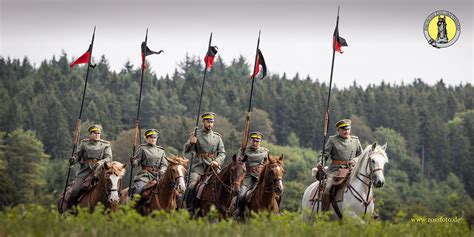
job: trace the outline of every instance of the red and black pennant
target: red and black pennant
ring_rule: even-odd
[[[142,41],[141,48],[142,65],[146,70],[147,66],[145,62],[145,57],[154,54],[159,54],[164,52],[163,50],[159,50],[158,52],[150,50],[144,41],[143,43]]]
[[[341,47],[346,46],[348,46],[346,40],[343,38],[339,36],[338,28],[338,24],[336,24],[336,27],[334,32],[333,41],[333,46],[335,51],[341,53],[342,55],[343,51],[342,52]]]
[[[262,68],[262,77],[259,79],[263,79],[266,75],[267,73],[267,69],[266,65],[265,60],[262,53],[260,49],[258,49],[258,52],[255,66],[254,70],[254,74],[252,75],[251,79],[253,79],[259,74],[260,70],[260,65]]]
[[[210,70],[212,68],[214,61],[216,55],[218,51],[218,47],[216,46],[210,46],[208,49],[207,53],[204,59],[204,60],[207,70]]]

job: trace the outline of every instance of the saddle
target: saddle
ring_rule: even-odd
[[[157,180],[150,180],[145,186],[142,191],[140,201],[138,202],[149,200],[149,199],[151,196],[152,191],[154,186],[157,185]]]
[[[350,176],[351,171],[350,168],[339,168],[338,172],[333,178],[333,187],[336,188],[343,187],[347,181],[349,176]]]
[[[250,202],[252,198],[255,193],[255,191],[257,187],[258,181],[254,181],[256,182],[253,182],[251,186],[249,187],[244,195],[244,198],[245,202],[249,203]]]
[[[92,175],[87,176],[83,183],[82,183],[76,203],[80,202],[84,196],[88,193],[93,190],[93,188],[97,185],[98,181],[98,180],[95,176],[91,174]]]
[[[209,172],[201,176],[200,180],[196,186],[195,188],[196,192],[196,197],[197,199],[201,199],[202,195],[202,193],[205,187],[209,182],[209,181],[214,174],[211,172]]]
[[[331,203],[334,202],[339,202],[343,201],[343,198],[345,190],[346,185],[351,173],[351,169],[349,168],[340,168],[338,172],[333,178],[333,185],[330,192],[331,194]],[[321,200],[318,198],[320,197],[319,192],[323,192],[324,191],[322,185],[320,188],[316,188],[311,191],[311,198],[310,202],[313,203]]]

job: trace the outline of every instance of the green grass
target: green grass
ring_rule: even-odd
[[[392,222],[370,221],[366,224],[361,224],[357,221],[349,219],[341,221],[328,221],[324,216],[314,222],[306,222],[302,220],[301,213],[293,212],[286,212],[279,216],[255,215],[245,223],[240,223],[230,220],[218,221],[215,214],[207,218],[193,219],[184,211],[180,211],[172,213],[156,212],[154,216],[143,217],[128,207],[124,207],[118,212],[104,214],[103,208],[98,208],[93,214],[82,210],[75,216],[58,214],[54,207],[49,208],[35,205],[22,205],[0,212],[0,236],[128,236],[179,236],[183,237],[206,236],[240,236],[244,237],[255,236],[350,236],[438,236],[474,236],[472,231],[463,219],[455,223],[421,223],[404,220],[400,220]]]

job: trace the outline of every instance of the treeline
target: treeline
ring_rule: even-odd
[[[359,136],[364,145],[377,141],[381,143],[388,142],[390,162],[386,170],[386,175],[398,183],[410,186],[424,182],[447,182],[456,178],[461,186],[458,195],[474,196],[473,154],[474,134],[474,90],[471,84],[448,86],[441,80],[433,86],[427,85],[420,79],[415,79],[412,83],[397,85],[382,83],[364,88],[355,83],[349,88],[333,88],[331,104],[331,124],[341,118],[351,118],[353,122],[353,133]],[[70,71],[66,55],[43,62],[35,68],[26,57],[22,60],[0,58],[0,130],[10,134],[18,128],[34,131],[39,140],[44,144],[44,152],[50,156],[50,162],[57,166],[57,172],[50,173],[48,188],[49,193],[62,188],[64,164],[72,149],[72,138],[81,100],[86,67],[76,67],[74,71]],[[269,146],[288,147],[286,165],[292,167],[286,174],[291,185],[298,186],[298,192],[311,181],[309,168],[313,165],[316,154],[314,150],[321,149],[323,118],[328,87],[326,83],[307,77],[272,74],[263,80],[256,82],[252,116],[252,129],[264,131]],[[187,56],[172,75],[159,78],[148,70],[145,75],[141,115],[142,128],[157,127],[161,133],[159,142],[167,148],[168,153],[179,154],[194,125],[195,114],[199,96],[203,65],[202,59]],[[89,124],[98,123],[103,124],[105,139],[112,140],[114,158],[125,162],[131,151],[131,130],[134,125],[139,87],[140,69],[128,62],[120,72],[111,71],[106,58],[101,56],[96,68],[91,70],[82,121],[83,134]],[[207,80],[202,111],[215,111],[218,116],[216,128],[223,136],[228,156],[236,152],[240,145],[250,87],[250,67],[245,58],[241,57],[226,65],[218,58]],[[309,148],[313,154],[295,159],[294,153]],[[295,195],[288,204],[293,209],[297,208],[297,192],[289,195]],[[401,200],[393,200],[400,205],[404,197],[398,196]],[[330,133],[335,133],[332,124]]]

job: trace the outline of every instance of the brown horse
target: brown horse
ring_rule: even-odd
[[[283,191],[283,177],[284,173],[283,160],[283,154],[279,157],[274,157],[270,155],[265,163],[259,176],[259,180],[256,188],[252,196],[248,205],[249,210],[258,212],[263,210],[277,214],[281,213],[279,204],[280,200],[280,196]]]
[[[195,198],[194,206],[198,211],[197,215],[202,217],[209,213],[212,205],[215,205],[220,213],[222,218],[227,218],[232,214],[230,208],[231,208],[232,198],[238,195],[244,177],[246,172],[246,156],[242,159],[239,158],[234,154],[232,162],[218,174],[213,170],[211,176],[203,188],[200,199]],[[200,180],[203,182],[204,178]]]
[[[91,211],[93,211],[95,207],[99,202],[103,204],[106,208],[112,209],[114,211],[116,210],[119,204],[120,199],[118,190],[119,190],[121,184],[121,180],[126,171],[125,169],[126,165],[116,161],[109,161],[111,162],[106,162],[98,166],[95,170],[93,175],[94,175],[95,184],[91,189],[82,195],[77,205],[79,207],[83,208],[87,208]],[[59,207],[61,204],[61,200],[59,200]]]
[[[187,160],[180,157],[166,157],[169,164],[165,172],[159,181],[149,188],[150,191],[148,195],[139,200],[135,207],[142,215],[147,215],[156,210],[160,210],[171,211],[176,209],[177,205],[177,197],[182,195],[186,191],[186,186],[184,178],[186,173],[186,168]],[[128,187],[120,192],[122,197],[121,203],[124,203],[128,201]]]

